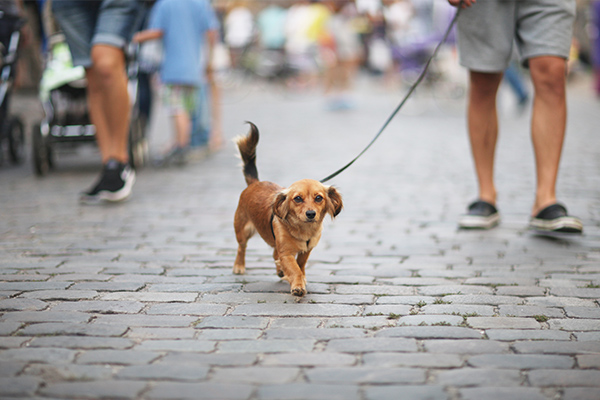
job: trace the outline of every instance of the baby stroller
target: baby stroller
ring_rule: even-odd
[[[38,176],[45,176],[55,165],[55,147],[72,150],[78,146],[85,144],[95,144],[95,126],[91,123],[87,107],[86,94],[86,88],[87,84],[83,67],[73,67],[70,52],[62,34],[56,34],[50,40],[50,50],[40,86],[40,95],[45,117],[40,123],[35,125],[32,132],[32,150],[34,170]],[[140,120],[139,115],[137,81],[139,69],[137,59],[138,46],[131,45],[127,50],[128,61],[127,66],[129,96],[132,102],[131,120],[129,134],[129,150],[130,162],[134,168],[140,168],[145,164],[148,158],[148,147],[145,135],[144,127]]]
[[[17,50],[20,38],[20,30],[26,20],[16,16],[6,15],[0,10],[0,165],[3,161],[6,149],[10,159],[13,164],[18,164],[24,159],[24,124],[20,118],[9,114],[10,99],[13,87],[17,57]]]

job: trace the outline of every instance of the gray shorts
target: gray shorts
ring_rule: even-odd
[[[138,24],[140,17],[140,3],[136,0],[61,0],[52,2],[52,11],[56,20],[65,36],[73,58],[73,64],[88,67],[92,64],[90,57],[92,45],[103,44],[123,48],[131,38]]]
[[[457,23],[457,31],[459,58],[461,64],[471,70],[482,72],[503,72],[510,62],[513,55],[513,43],[516,45],[520,58],[526,67],[530,58],[542,56],[556,56],[567,59],[570,51],[576,8],[576,0],[480,0],[472,6],[462,11]]]

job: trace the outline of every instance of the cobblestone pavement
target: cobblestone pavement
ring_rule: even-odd
[[[285,185],[302,178],[323,178],[354,157],[371,138],[401,97],[381,83],[362,80],[356,91],[357,107],[353,112],[328,113],[318,92],[291,93],[265,85],[249,84],[227,88],[223,101],[226,148],[184,168],[140,170],[131,201],[114,206],[79,206],[76,193],[90,185],[98,170],[98,155],[83,149],[58,157],[56,171],[41,180],[33,175],[31,165],[0,167],[0,397],[40,399],[322,399],[365,400],[388,399],[600,399],[600,203],[600,112],[585,76],[570,82],[570,116],[559,184],[559,197],[585,224],[584,236],[568,240],[534,237],[526,228],[533,199],[534,176],[528,113],[516,116],[508,95],[503,93],[497,174],[502,225],[489,232],[457,231],[456,219],[476,193],[466,134],[463,100],[448,103],[419,92],[381,138],[356,164],[332,181],[344,196],[345,208],[335,221],[327,222],[321,243],[314,251],[307,268],[308,294],[301,299],[289,295],[289,285],[276,277],[270,249],[257,237],[249,245],[246,276],[231,274],[236,248],[231,220],[244,182],[231,138],[247,131],[244,120],[254,121],[262,132],[257,161],[261,177]],[[36,108],[22,98],[19,104],[31,121],[36,119]]]

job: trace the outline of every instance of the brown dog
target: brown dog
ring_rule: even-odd
[[[255,124],[249,123],[251,128],[248,135],[235,139],[243,162],[243,172],[248,187],[241,193],[234,219],[234,225],[238,247],[233,273],[242,275],[245,271],[245,256],[248,239],[256,232],[274,249],[273,257],[275,261],[278,276],[290,283],[291,294],[302,297],[306,292],[305,266],[311,251],[319,242],[322,230],[322,223],[327,213],[333,218],[339,214],[343,206],[341,195],[334,187],[326,186],[315,180],[305,179],[296,182],[287,188],[283,188],[273,182],[259,181],[256,165],[256,149],[260,134]]]

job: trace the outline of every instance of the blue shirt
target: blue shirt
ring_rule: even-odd
[[[163,60],[161,66],[160,76],[163,83],[185,85],[200,86],[204,76],[204,70],[201,56],[204,48],[206,31],[218,29],[219,24],[213,9],[208,0],[158,0],[153,7],[149,23],[149,29],[156,29],[162,31]]]

